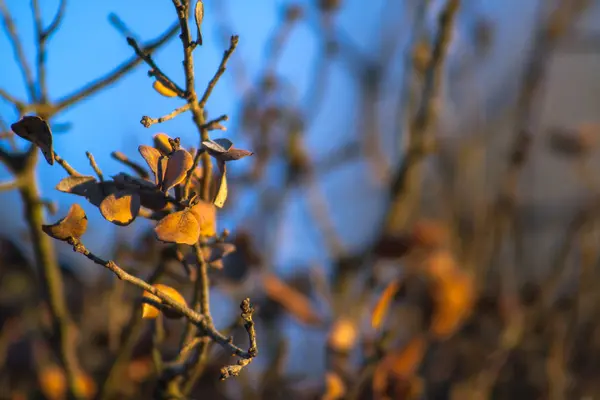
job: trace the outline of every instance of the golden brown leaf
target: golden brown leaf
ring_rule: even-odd
[[[169,156],[162,184],[162,190],[166,191],[178,184],[184,180],[188,171],[193,167],[193,158],[187,150],[179,149],[174,152]]]
[[[452,335],[461,325],[469,315],[472,309],[474,298],[474,285],[471,276],[461,271],[456,271],[452,276],[438,282],[434,287],[434,293],[435,307],[430,329],[432,335],[440,339],[444,339]]]
[[[37,116],[26,116],[17,122],[11,125],[11,129],[19,136],[31,142],[40,148],[48,164],[53,165],[54,161],[54,157],[52,133],[48,124],[45,120]]]
[[[272,274],[265,273],[262,278],[263,287],[267,296],[272,300],[279,304],[289,313],[299,321],[309,325],[317,325],[321,324],[322,320],[318,314],[313,308],[309,299],[303,294],[294,288],[290,286]]]
[[[185,299],[180,292],[173,288],[167,285],[161,284],[155,284],[151,286],[153,286],[176,302],[182,305],[187,305]],[[159,314],[159,310],[155,307],[149,304],[144,303],[142,307],[142,318],[151,319],[156,318]],[[143,297],[157,302],[162,304],[162,300],[148,291],[144,291]],[[165,313],[166,316],[175,317],[179,316],[178,314],[172,315],[166,315],[170,313]]]
[[[58,183],[55,188],[60,191],[66,193],[74,194],[82,196],[87,196],[90,189],[96,186],[96,178],[92,176],[67,176]]]
[[[162,155],[167,156],[174,150],[169,141],[170,137],[167,135],[163,133],[159,133],[153,136],[154,147],[161,152]]]
[[[328,371],[325,375],[325,393],[322,397],[322,400],[340,400],[345,396],[347,389],[345,384],[341,378],[338,374],[334,372]]]
[[[228,190],[226,174],[226,166],[225,162],[219,162],[219,167],[221,172],[221,176],[219,182],[217,193],[213,202],[217,207],[222,208],[227,198],[228,194]]]
[[[158,239],[164,242],[171,243],[175,243],[193,245],[198,241],[200,234],[200,229],[198,221],[190,209],[185,209],[187,210],[180,211],[167,215],[159,221],[155,228],[155,232]]]
[[[127,190],[123,190],[107,196],[99,205],[102,216],[110,222],[124,226],[129,225],[138,215],[141,203],[140,202],[140,197],[137,193]]]
[[[176,97],[177,93],[173,90],[164,85],[161,81],[157,80],[153,83],[153,88],[160,94],[166,97]]]
[[[395,280],[390,282],[383,292],[378,300],[376,305],[373,311],[371,319],[371,324],[374,329],[378,329],[381,325],[386,316],[390,306],[394,297],[400,289],[400,280]]]
[[[200,230],[200,235],[207,237],[212,237],[216,235],[216,209],[214,205],[210,203],[200,200],[199,202],[191,207],[190,210],[198,222]]]
[[[159,151],[153,147],[145,145],[140,145],[138,148],[139,153],[140,153],[153,173],[155,177],[155,182],[157,185],[162,182],[165,171],[166,164],[168,160]]]
[[[78,204],[73,204],[70,208],[67,216],[56,223],[51,225],[42,225],[42,230],[48,235],[56,239],[65,241],[71,238],[78,239],[86,232],[88,219],[84,211]]]

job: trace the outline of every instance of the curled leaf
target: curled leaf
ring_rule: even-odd
[[[377,303],[373,311],[371,320],[371,324],[374,329],[378,329],[386,316],[392,301],[394,297],[400,288],[400,281],[394,280],[388,284],[388,285],[384,290]]]
[[[161,284],[155,284],[151,285],[165,294],[173,300],[178,303],[185,306],[187,305],[185,299],[180,292],[173,288],[167,285]],[[155,307],[149,304],[144,303],[142,307],[142,318],[148,319],[152,319],[156,318],[159,314],[159,310]],[[147,291],[144,291],[143,298],[149,299],[162,304],[162,300],[158,297]],[[167,309],[163,309],[163,312],[167,317],[174,318],[180,317],[180,314],[176,312],[170,312],[169,313]]]
[[[202,146],[213,156],[227,152],[234,144],[228,139],[224,138],[219,138],[219,139],[203,141]]]
[[[145,145],[140,145],[138,148],[139,153],[140,153],[155,176],[155,182],[157,185],[161,183],[164,175],[167,160],[158,150],[153,147]]]
[[[321,324],[322,320],[311,304],[309,299],[304,294],[282,281],[274,275],[270,274],[265,274],[262,279],[262,283],[267,297],[279,304],[291,314],[295,318],[301,322],[310,325],[317,325]]]
[[[19,136],[31,142],[40,148],[48,164],[53,165],[54,161],[53,139],[49,125],[45,120],[37,116],[26,116],[17,122],[11,125],[11,129]]]
[[[140,202],[140,196],[135,192],[127,190],[123,190],[109,195],[101,202],[99,207],[102,216],[110,222],[124,226],[129,225],[138,215],[141,203]]]
[[[78,239],[86,232],[88,219],[84,211],[79,205],[75,203],[70,208],[67,216],[60,220],[56,223],[51,225],[42,225],[42,230],[48,235],[56,239],[64,241],[68,240],[70,238]]]
[[[198,221],[189,208],[185,210],[172,213],[166,216],[159,221],[154,230],[158,239],[164,242],[171,243],[175,243],[193,245],[198,241],[200,233],[200,229]]]
[[[154,147],[161,152],[161,154],[166,156],[170,154],[174,150],[170,143],[169,139],[171,139],[169,136],[163,133],[159,133],[153,136]]]
[[[200,200],[199,202],[193,205],[190,209],[191,212],[197,220],[199,225],[200,235],[207,237],[211,237],[216,235],[216,210],[215,206],[211,203],[206,202]]]
[[[193,165],[193,158],[189,152],[184,149],[178,149],[169,156],[163,181],[162,182],[162,190],[166,191],[178,184],[182,182]]]
[[[234,148],[232,147],[226,152],[219,155],[218,158],[223,161],[231,161],[238,160],[245,157],[253,155],[254,153],[250,151],[242,149]]]
[[[160,94],[166,97],[176,97],[177,93],[173,90],[164,85],[161,81],[157,80],[153,83],[153,88]]]
[[[226,172],[226,163],[222,161],[219,161],[219,167],[221,174],[217,191],[217,193],[213,202],[215,206],[221,208],[223,207],[228,195],[228,190]]]
[[[197,38],[196,42],[199,46],[203,44],[201,29],[201,27],[204,15],[204,9],[203,4],[201,0],[198,0],[196,3],[194,15],[197,29]]]

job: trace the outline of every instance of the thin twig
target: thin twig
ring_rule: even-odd
[[[81,174],[77,172],[74,168],[70,166],[68,162],[62,158],[55,152],[54,153],[54,157],[56,162],[71,176],[80,176]]]
[[[129,167],[135,171],[135,173],[143,179],[148,179],[150,175],[144,167],[137,163],[131,160],[124,154],[118,151],[114,151],[111,153],[111,157]]]
[[[104,182],[104,179],[103,174],[91,152],[87,151],[86,150],[86,155],[89,161],[91,166],[97,175],[100,182]]]

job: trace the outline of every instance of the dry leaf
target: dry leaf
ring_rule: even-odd
[[[89,197],[89,191],[96,189],[96,178],[92,176],[67,176],[58,183],[55,188],[61,192],[74,194],[82,196]]]
[[[129,225],[138,215],[140,208],[140,197],[137,193],[127,190],[123,190],[109,195],[101,202],[99,207],[102,216],[110,222],[124,226]]]
[[[427,348],[427,342],[423,336],[417,336],[410,341],[407,345],[400,349],[388,353],[377,365],[373,375],[373,391],[375,398],[382,398],[388,391],[388,385],[392,383],[397,386],[395,392],[402,388],[403,396],[398,398],[412,398],[407,396],[412,392],[412,381],[421,363]]]
[[[224,138],[219,138],[219,139],[203,141],[201,146],[206,149],[211,155],[216,157],[220,154],[227,152],[234,144],[228,139]]]
[[[254,153],[250,151],[231,147],[228,151],[217,156],[219,160],[226,161],[224,162],[238,160],[245,157],[253,155]]]
[[[154,211],[158,211],[163,210],[167,206],[168,202],[163,192],[143,190],[139,192],[141,206],[145,207]]]
[[[66,377],[62,369],[56,365],[47,365],[38,372],[38,377],[40,389],[45,397],[50,400],[62,400],[66,398],[67,390],[67,384]],[[96,387],[95,383],[91,377],[84,373],[80,373],[75,379],[76,389],[81,397],[85,399],[92,398],[96,392]]]
[[[155,182],[158,186],[162,181],[163,177],[165,173],[165,168],[167,160],[158,150],[153,147],[144,145],[140,145],[138,148],[139,153],[140,153],[155,176]]]
[[[338,400],[342,399],[345,395],[347,390],[345,384],[339,375],[335,372],[327,371],[325,375],[325,393],[321,399],[324,400]]]
[[[175,97],[177,96],[177,92],[166,86],[161,82],[161,81],[157,80],[153,83],[153,88],[160,94],[166,97]]]
[[[184,180],[188,171],[193,167],[193,158],[187,150],[179,149],[174,152],[169,156],[161,190],[166,191],[178,184]]]
[[[48,164],[53,165],[54,161],[53,140],[50,128],[47,122],[38,116],[26,116],[17,122],[11,125],[11,129],[19,136],[31,142],[40,148]]]
[[[86,232],[88,219],[84,211],[78,204],[73,204],[70,208],[67,216],[56,223],[52,225],[42,225],[42,230],[48,235],[56,239],[65,241],[71,238],[78,239]]]
[[[174,149],[172,147],[169,141],[170,137],[167,135],[163,133],[159,133],[153,136],[154,147],[161,152],[162,155],[167,156],[172,153]]]
[[[341,317],[333,324],[328,334],[327,343],[329,347],[336,352],[345,353],[353,349],[357,342],[358,336],[358,331],[355,323],[350,318]]]
[[[196,218],[198,222],[200,230],[200,235],[207,237],[212,237],[216,235],[216,209],[214,204],[206,202],[201,200],[196,204],[191,207],[190,210]]]
[[[180,211],[167,215],[159,221],[154,230],[158,239],[164,242],[171,243],[175,243],[193,245],[198,241],[200,234],[200,229],[198,221],[193,212],[189,209]]]
[[[195,15],[195,20],[197,28],[197,38],[196,42],[199,46],[203,44],[201,29],[201,27],[204,15],[204,8],[203,4],[201,0],[198,0],[196,3],[194,15]]]
[[[153,286],[176,302],[182,305],[186,306],[187,304],[184,298],[179,291],[169,286],[162,284],[155,284],[151,286]],[[159,314],[159,310],[155,307],[149,304],[144,303],[142,307],[142,318],[151,319],[156,318]],[[148,291],[144,291],[143,297],[149,299],[150,299],[162,304],[162,300]],[[167,310],[162,310],[164,315],[172,318],[181,316],[177,313],[172,313],[164,312]]]
[[[381,325],[386,316],[393,299],[399,290],[401,284],[399,280],[395,280],[390,282],[383,292],[378,300],[376,305],[373,311],[371,319],[371,324],[374,329],[378,329]]]
[[[228,194],[228,190],[226,174],[226,163],[220,160],[218,164],[221,174],[219,185],[215,198],[213,202],[216,207],[222,208],[227,198]]]
[[[262,278],[263,287],[267,296],[272,300],[279,304],[294,317],[301,322],[310,325],[317,325],[321,324],[322,320],[318,314],[313,308],[309,299],[303,294],[294,288],[288,285],[272,274],[265,273]]]

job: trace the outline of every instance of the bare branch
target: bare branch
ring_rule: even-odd
[[[90,83],[72,93],[65,96],[57,101],[55,108],[56,113],[94,94],[100,90],[116,81],[135,67],[140,64],[143,60],[135,56],[121,64],[105,75]],[[157,38],[141,48],[146,53],[150,53],[158,48],[168,41],[178,33],[178,23],[172,25],[169,29]]]
[[[87,151],[86,150],[86,155],[89,161],[91,166],[94,170],[100,181],[101,182],[105,181],[104,180],[103,174],[91,152]]]
[[[9,191],[18,188],[20,185],[21,184],[19,180],[11,180],[13,181],[1,182],[0,183],[0,192]]]
[[[124,154],[118,151],[111,152],[111,157],[116,160],[120,162],[134,170],[142,179],[148,179],[149,175],[147,171],[144,167],[137,163],[131,160]]]

